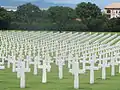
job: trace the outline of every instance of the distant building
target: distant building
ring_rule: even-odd
[[[120,3],[113,3],[109,5],[104,8],[104,12],[108,17],[109,18],[115,18],[120,17]]]
[[[42,10],[48,10],[48,8],[39,8]]]
[[[79,21],[83,21],[79,18],[76,18],[75,20],[81,22]]]

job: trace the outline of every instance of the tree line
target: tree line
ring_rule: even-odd
[[[101,32],[106,31],[106,32],[111,31],[115,32],[120,31],[120,18],[118,18],[108,19],[106,15],[105,14],[101,12],[101,10],[96,4],[89,2],[84,2],[77,4],[75,9],[69,7],[57,6],[52,6],[50,7],[46,10],[41,10],[38,6],[31,4],[33,3],[28,3],[21,5],[17,7],[17,11],[8,11],[2,7],[0,7],[0,30],[41,30],[64,31],[97,31]]]

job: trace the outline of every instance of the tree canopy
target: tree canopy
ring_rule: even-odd
[[[120,24],[119,26],[120,19],[118,18],[108,19],[106,15],[104,14],[102,14],[101,10],[96,4],[88,2],[83,2],[78,4],[77,4],[75,9],[69,7],[57,6],[53,6],[48,8],[48,10],[42,10],[37,6],[31,3],[27,3],[19,6],[17,7],[17,11],[8,11],[1,7],[0,8],[0,29],[4,29],[19,30],[47,30],[64,31],[120,31]]]
[[[75,7],[76,13],[77,14],[79,18],[84,19],[92,18],[96,18],[101,15],[102,15],[101,10],[96,4],[93,4],[89,2],[88,3],[84,2],[83,2],[79,4],[78,4],[76,8]]]
[[[9,14],[4,8],[0,7],[0,29],[8,29],[10,22],[11,19]]]
[[[29,23],[38,22],[36,21],[40,20],[41,14],[42,12],[39,8],[39,7],[30,3],[25,3],[27,4],[24,4],[20,6],[17,7],[16,16],[17,21],[19,21]]]
[[[59,28],[63,28],[66,23],[74,18],[76,18],[76,16],[75,12],[72,8],[68,7],[58,6],[53,6],[55,7],[50,7],[48,10],[48,16],[54,24],[57,24]]]

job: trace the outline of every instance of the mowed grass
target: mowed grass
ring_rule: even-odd
[[[51,72],[48,72],[47,75],[47,81],[49,81],[45,84],[43,84],[41,83],[42,75],[40,68],[37,76],[33,75],[33,70],[30,71],[32,72],[26,73],[26,87],[25,89],[21,89],[19,85],[19,79],[17,79],[16,75],[17,74],[12,72],[12,69],[10,69],[0,70],[0,90],[75,90],[73,84],[74,80],[72,74],[68,72],[67,64],[65,67],[64,65],[64,78],[60,80],[59,81],[58,74],[58,68],[57,66],[53,64],[51,70]],[[91,85],[89,83],[89,71],[86,72],[88,73],[82,74],[80,76],[80,89],[77,90],[120,90],[120,74],[118,72],[118,66],[116,66],[116,76],[111,76],[110,73],[111,75],[110,70],[110,68],[107,68],[107,79],[105,80],[101,80],[101,70],[95,71],[95,84]]]

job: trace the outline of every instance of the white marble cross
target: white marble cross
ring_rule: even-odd
[[[38,64],[38,61],[39,57],[37,55],[34,60],[34,75],[37,75],[38,73],[38,66],[37,68]]]
[[[25,63],[25,67],[28,72],[30,72],[31,71],[30,66],[30,57],[28,56],[26,56]]]
[[[58,56],[57,62],[59,73],[59,79],[62,79],[63,77],[63,65],[65,65],[65,62],[63,58],[61,57],[63,56]]]
[[[100,70],[98,69],[100,68],[95,66],[96,59],[95,55],[91,56],[93,57],[89,56],[89,61],[88,61],[90,64],[90,66],[86,66],[86,69],[90,70],[90,84],[94,84],[94,70]]]
[[[111,76],[115,76],[115,58],[111,53]]]
[[[111,59],[108,57],[107,58],[105,53],[104,56],[102,55],[100,56],[103,56],[103,59],[102,57],[100,58],[102,62],[100,66],[102,67],[102,79],[105,80],[106,78],[106,67],[110,67],[110,66],[107,61],[107,60]]]
[[[21,64],[22,60],[18,58],[17,65],[16,66],[17,78],[20,78],[20,72],[21,66],[22,62]]]
[[[2,58],[5,58],[1,56],[0,66],[0,70],[5,69],[4,63],[4,59]]]
[[[7,68],[10,68],[11,58],[10,54],[9,56],[8,54],[7,63]]]
[[[71,54],[69,54],[68,57],[68,68],[70,69],[71,68],[72,64],[73,55]]]
[[[15,56],[12,56],[12,72],[15,72],[16,64]]]
[[[79,88],[79,74],[84,73],[86,72],[84,70],[80,70],[79,63],[77,58],[74,58],[76,59],[72,61],[72,69],[69,70],[69,72],[71,72],[74,76],[74,88],[77,89]]]
[[[50,56],[48,55],[50,54],[47,54],[44,59],[45,59],[46,65],[50,68],[47,68],[47,71],[50,72],[51,70],[51,65],[50,64],[54,62],[52,61]]]
[[[42,63],[43,64],[38,65],[38,68],[42,69],[42,83],[46,83],[47,81],[47,70],[49,67],[46,63],[44,59]]]
[[[82,63],[82,68],[86,73],[86,63],[87,59],[86,61],[87,56],[85,55],[84,54],[81,61],[80,59],[80,63]]]
[[[19,59],[17,62],[17,66],[15,70],[16,70],[17,74],[17,78],[20,78],[20,88],[25,88],[25,72],[28,72],[28,68],[25,67],[25,61],[23,61]]]
[[[23,61],[21,62],[20,75],[20,88],[25,88],[25,73],[26,71],[25,66],[25,62]]]

